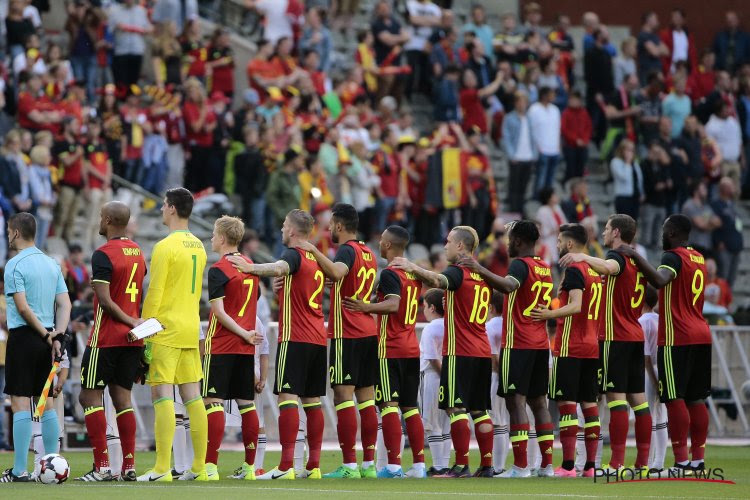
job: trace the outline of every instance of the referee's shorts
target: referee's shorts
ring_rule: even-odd
[[[51,348],[39,334],[31,327],[25,325],[17,328],[10,329],[7,343],[5,373],[6,383],[4,392],[9,395],[23,397],[36,397],[40,396],[52,367],[52,355]]]
[[[151,360],[147,376],[147,383],[151,386],[169,384],[167,385],[194,383],[203,379],[199,348],[178,348],[149,342],[146,348],[151,350]]]

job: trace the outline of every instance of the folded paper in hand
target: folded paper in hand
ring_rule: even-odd
[[[128,334],[129,341],[132,342],[150,337],[165,329],[156,318],[151,318],[146,320],[141,324],[132,329]]]

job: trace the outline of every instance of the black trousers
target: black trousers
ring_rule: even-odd
[[[640,208],[640,202],[639,198],[632,196],[617,196],[614,201],[615,207],[615,213],[622,214],[626,214],[630,216],[635,220],[638,221]]]
[[[509,161],[508,195],[507,200],[508,204],[508,208],[510,212],[523,214],[524,210],[524,204],[526,200],[525,194],[533,172],[534,162],[521,162]]]
[[[185,187],[191,191],[196,192],[202,190],[211,185],[211,169],[210,160],[213,147],[205,147],[193,145],[190,148],[190,158],[186,161],[185,170]]]
[[[143,57],[143,55],[127,54],[125,55],[117,55],[113,56],[112,67],[113,76],[115,84],[129,86],[137,83],[140,76]]]

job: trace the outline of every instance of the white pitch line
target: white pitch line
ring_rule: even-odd
[[[417,494],[413,491],[367,490],[355,490],[333,489],[278,487],[262,487],[254,486],[245,487],[235,486],[203,485],[197,486],[186,484],[161,485],[151,484],[148,489],[161,488],[172,489],[189,488],[196,493],[206,489],[222,490],[253,491],[261,491],[272,492],[276,491],[315,493],[363,494],[384,495],[388,494],[403,495],[446,496],[462,496],[507,497],[529,497],[533,498],[546,497],[585,498],[599,498],[608,497],[617,498],[621,495],[594,495],[535,493],[531,494],[523,493],[455,492],[437,492],[421,491]],[[89,484],[85,488],[99,487],[104,488],[132,488],[138,486],[119,484]],[[638,498],[645,499],[663,499],[665,496],[651,496],[639,495]],[[705,500],[716,500],[716,497],[691,497],[686,498]],[[722,497],[722,500],[746,500],[742,497]]]

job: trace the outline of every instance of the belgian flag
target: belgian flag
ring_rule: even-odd
[[[467,180],[466,155],[458,148],[445,148],[436,152],[430,157],[427,170],[427,179],[425,195],[425,205],[434,208],[450,210],[463,206],[467,200],[466,184]]]

